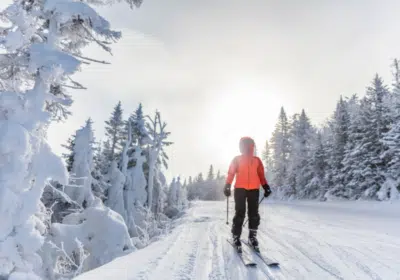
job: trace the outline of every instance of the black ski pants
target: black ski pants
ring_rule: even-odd
[[[246,199],[247,201],[248,217],[249,221],[248,223],[249,229],[257,230],[260,223],[259,206],[259,189],[253,190],[248,190],[241,188],[235,188],[234,192],[235,208],[235,215],[233,219],[232,230],[232,234],[240,236],[242,231],[242,228],[246,212]]]

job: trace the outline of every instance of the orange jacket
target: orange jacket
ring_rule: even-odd
[[[236,156],[230,165],[226,182],[228,184],[232,184],[234,177],[236,176],[235,188],[243,188],[248,190],[259,189],[261,184],[262,185],[268,184],[264,173],[264,167],[262,161],[257,157],[247,154],[243,154],[245,155]]]

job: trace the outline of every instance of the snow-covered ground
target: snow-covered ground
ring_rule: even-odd
[[[259,263],[257,268],[245,268],[233,251],[232,247],[226,242],[230,230],[226,223],[225,202],[197,202],[178,223],[173,231],[168,237],[132,254],[117,259],[110,263],[76,278],[78,280],[123,279],[135,280],[144,279],[196,279],[314,279],[375,279],[390,280],[400,279],[400,204],[365,202],[292,202],[288,203],[268,201],[262,205],[260,212],[262,219],[259,236],[262,251],[280,262],[280,268],[271,269],[267,267],[254,256],[254,260]],[[233,205],[231,200],[230,219]],[[244,236],[248,235],[246,229]]]

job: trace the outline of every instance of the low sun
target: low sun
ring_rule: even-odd
[[[278,117],[280,107],[284,105],[277,90],[265,83],[254,80],[247,80],[240,82],[236,82],[229,85],[221,87],[212,91],[209,98],[210,103],[207,109],[207,131],[206,143],[209,149],[213,151],[213,159],[220,164],[228,164],[233,157],[239,153],[238,148],[239,139],[244,136],[250,136],[255,140],[258,153],[260,156],[266,139],[270,137]]]

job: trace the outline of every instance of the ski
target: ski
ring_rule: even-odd
[[[279,266],[279,262],[278,262],[263,255],[262,254],[262,253],[258,251],[250,244],[247,241],[241,240],[241,242],[247,245],[267,266],[272,266],[274,267]]]
[[[228,243],[232,245],[233,248],[234,246],[235,251],[245,266],[250,267],[256,267],[257,265],[256,263],[252,261],[248,254],[242,250],[241,254],[240,251],[239,253],[236,247],[231,241],[232,240],[227,239]]]

